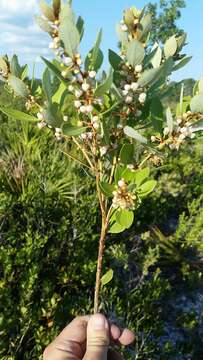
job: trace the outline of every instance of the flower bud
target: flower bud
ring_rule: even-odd
[[[80,107],[80,112],[82,113],[86,113],[87,111],[86,112],[86,107],[87,106],[83,105],[81,106]]]
[[[146,99],[146,95],[147,97],[146,93],[141,93],[139,96],[139,101],[141,104],[145,103]]]
[[[69,84],[68,89],[70,92],[73,92],[74,88],[71,84],[70,86]]]
[[[121,29],[125,32],[129,31],[128,30],[128,28],[126,24],[122,24],[121,27]]]
[[[131,96],[127,96],[125,100],[126,103],[128,104],[132,103],[133,99],[133,97]]]
[[[80,98],[81,97],[83,93],[82,90],[75,90],[75,94],[76,98]]]
[[[127,92],[128,91],[131,89],[131,85],[127,84],[124,86],[124,88]]]
[[[46,123],[44,122],[39,122],[37,125],[40,130],[45,127],[46,127]]]
[[[65,57],[63,61],[64,61],[64,64],[68,66],[72,66],[73,65],[73,61],[72,58],[68,57]]]
[[[168,127],[165,127],[163,132],[166,137],[169,133],[170,132]]]
[[[96,71],[89,71],[89,77],[91,78],[95,78],[96,76]]]
[[[104,146],[100,148],[100,155],[103,156],[107,153],[108,149],[108,147],[106,146]]]
[[[133,82],[131,85],[131,88],[134,92],[138,89],[139,85],[137,82]]]
[[[143,72],[142,71],[142,65],[140,64],[141,65],[136,65],[135,70],[137,73]]]
[[[85,91],[85,92],[89,90],[90,86],[88,83],[83,83],[82,86],[83,91]]]
[[[156,136],[151,136],[151,140],[152,142],[156,142]]]
[[[86,107],[86,111],[87,113],[91,113],[93,110],[93,106],[91,105],[87,105]]]
[[[63,121],[66,122],[68,121],[68,116],[66,115],[64,116],[63,117]]]
[[[39,120],[43,120],[44,118],[44,117],[43,113],[39,112],[37,113],[37,117]]]
[[[79,100],[75,100],[74,103],[74,104],[76,108],[80,108],[81,106],[81,102]]]
[[[124,179],[122,179],[118,181],[118,186],[121,188],[125,186],[126,185]]]

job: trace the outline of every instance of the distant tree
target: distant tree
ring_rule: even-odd
[[[155,41],[163,43],[167,40],[166,39],[175,34],[181,35],[184,31],[178,27],[176,23],[179,18],[180,20],[181,14],[181,9],[185,8],[186,4],[185,0],[161,0],[155,3],[149,3],[147,6],[148,11],[152,16],[152,21],[151,40],[153,44]]]

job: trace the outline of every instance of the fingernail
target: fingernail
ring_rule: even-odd
[[[101,314],[95,314],[97,315],[93,315],[90,319],[88,323],[88,325],[89,329],[96,330],[104,330],[108,328],[108,323],[105,317]]]

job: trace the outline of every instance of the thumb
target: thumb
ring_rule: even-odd
[[[86,353],[83,359],[84,360],[107,360],[107,355],[109,343],[110,342],[109,327],[108,322],[105,317],[101,314],[97,314],[92,316],[88,322],[87,329],[87,338]]]

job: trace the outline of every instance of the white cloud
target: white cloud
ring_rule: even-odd
[[[37,10],[37,6],[38,2],[37,0],[26,0],[28,1],[20,0],[0,0],[0,11],[1,17],[5,18],[9,18],[14,16],[15,15],[25,16],[32,13]]]
[[[5,54],[6,53],[10,56],[15,53],[19,56],[20,60],[25,63],[26,62],[33,63],[38,56],[42,55],[46,56],[50,54],[48,47],[49,41],[49,37],[39,29],[34,20],[34,14],[38,12],[38,0],[0,0],[0,32],[1,54]]]

